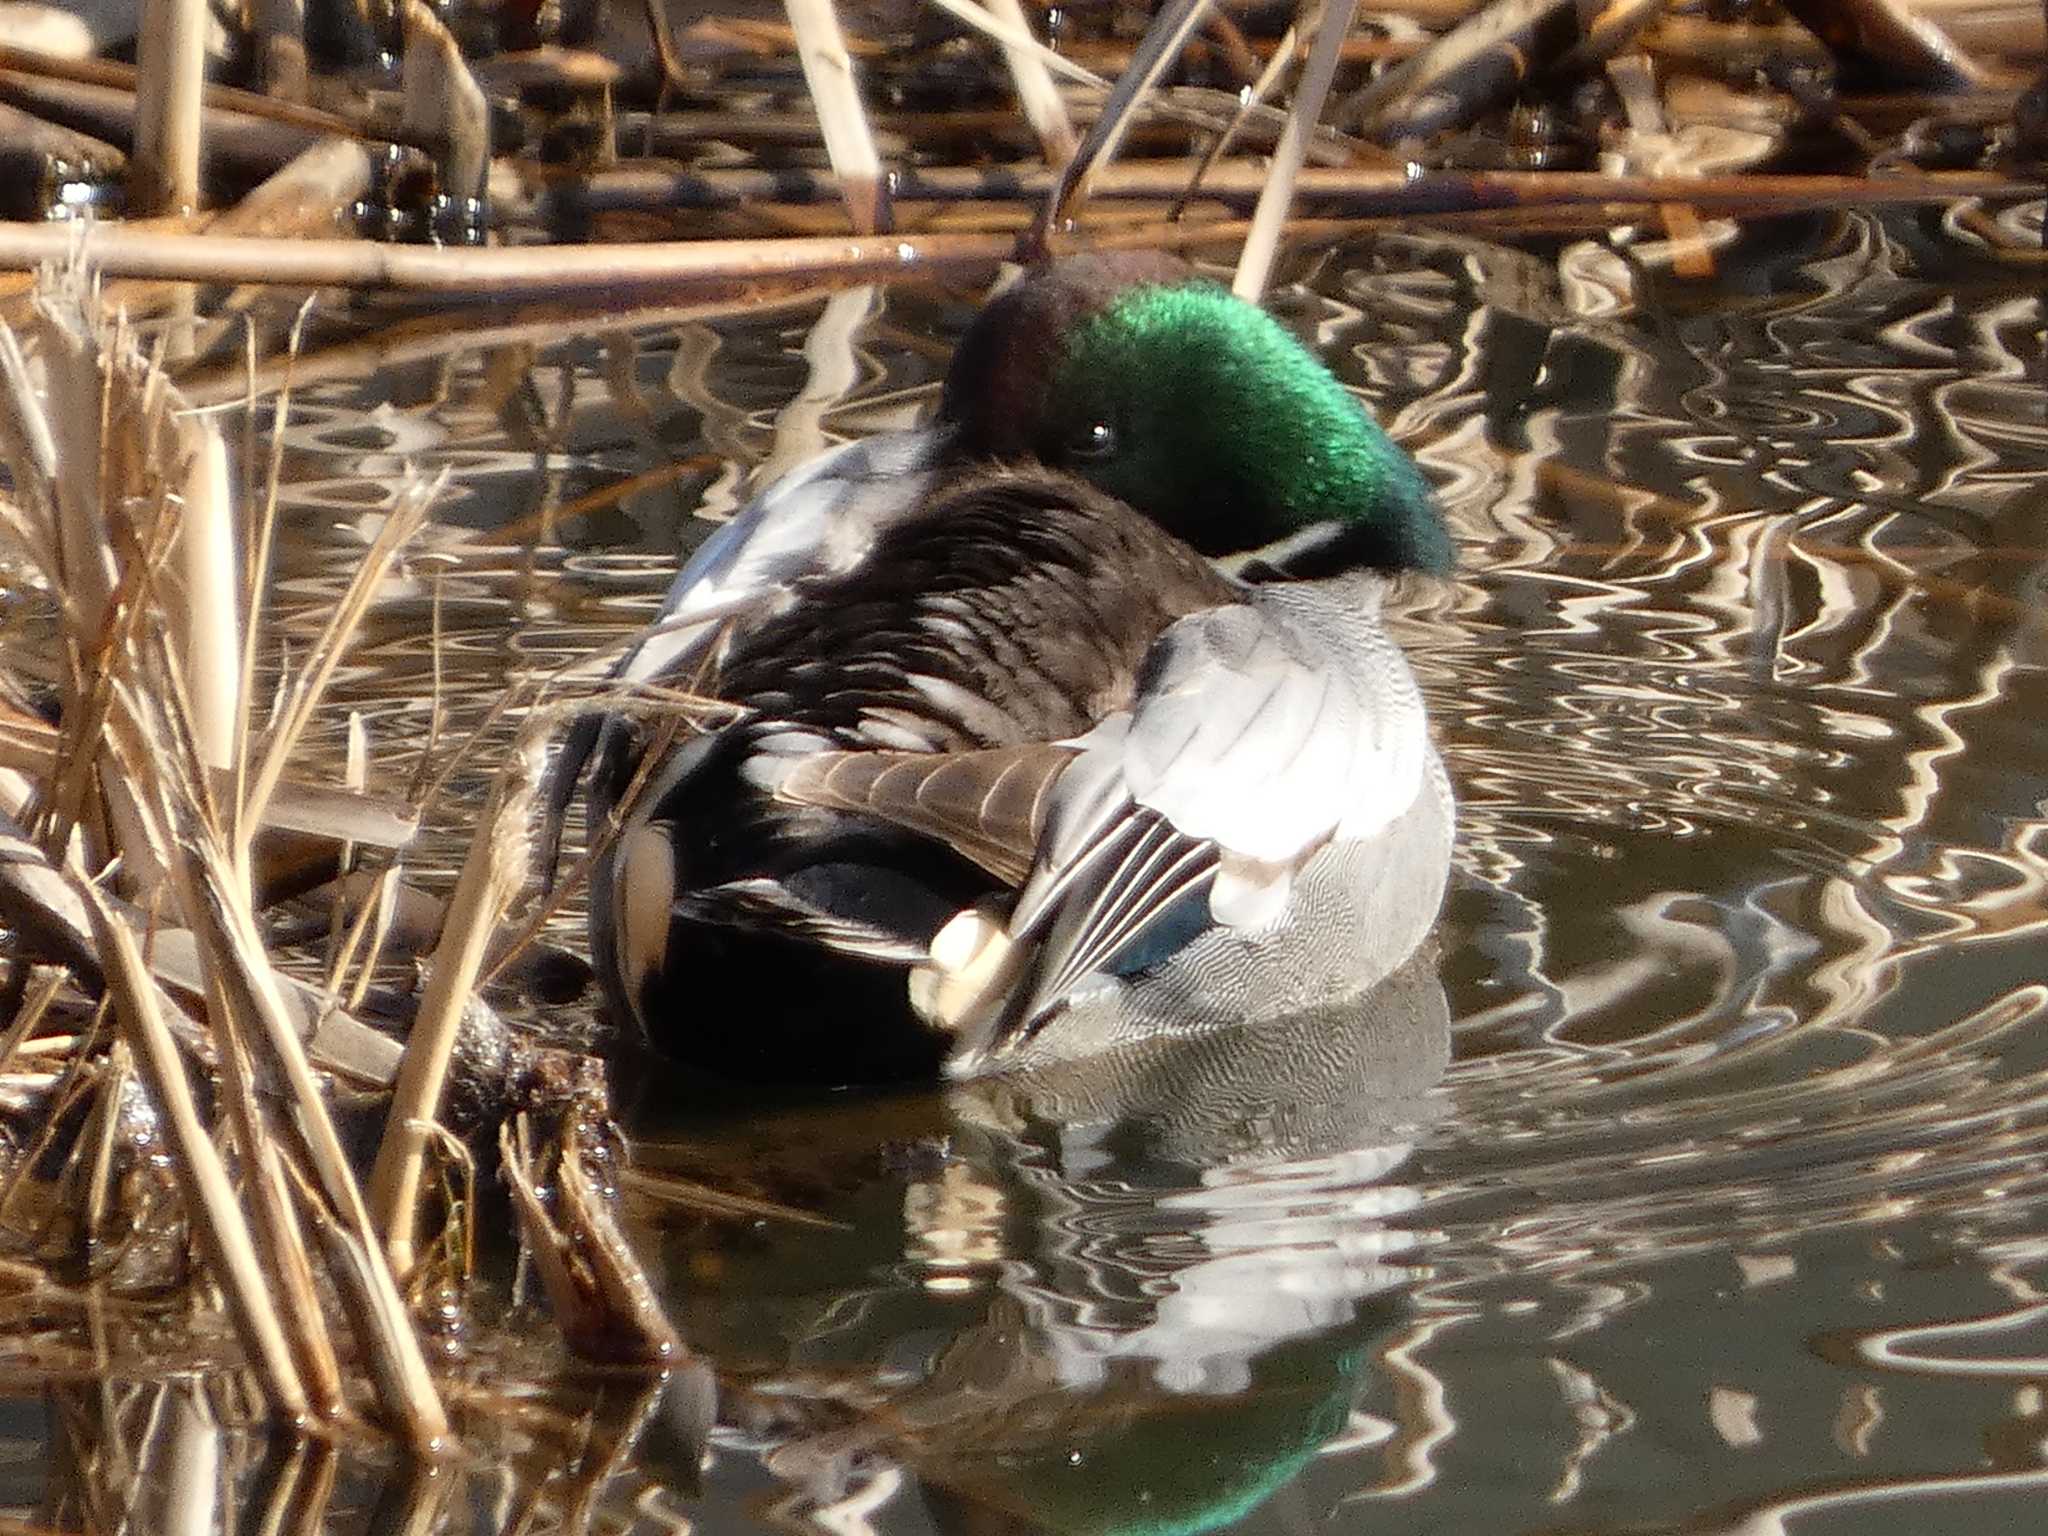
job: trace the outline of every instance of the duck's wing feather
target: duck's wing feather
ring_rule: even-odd
[[[930,429],[878,435],[829,450],[780,479],[707,537],[678,572],[640,643],[624,656],[612,673],[616,681],[639,682],[662,679],[688,686],[698,684],[714,667],[721,639],[733,628],[784,608],[802,580],[843,572],[860,562],[881,533],[917,510],[948,441],[942,431]],[[581,715],[569,728],[544,785],[543,880],[552,884],[567,809],[608,725],[608,715]]]
[[[624,659],[619,674],[627,680],[688,680],[709,666],[718,636],[730,622],[748,619],[786,599],[800,580],[841,573],[858,565],[883,531],[917,510],[925,495],[930,473],[947,446],[944,433],[928,429],[877,435],[824,452],[777,481],[707,538],[678,572],[645,639]]]
[[[750,878],[686,894],[675,906],[675,913],[686,918],[709,917],[724,926],[795,937],[848,955],[897,964],[914,964],[925,958],[924,948],[882,924],[867,921],[829,898],[834,894],[829,888],[817,891],[776,879]]]
[[[1076,755],[1075,748],[1053,744],[946,753],[855,751],[821,753],[803,760],[777,783],[776,796],[786,802],[876,817],[943,842],[1014,889],[1025,881],[1046,822],[1053,789]]]
[[[1371,836],[1416,803],[1428,771],[1422,704],[1404,659],[1377,627],[1379,585],[1366,578],[1321,594],[1286,588],[1256,589],[1239,602],[1183,618],[1165,631],[1147,659],[1131,709],[1111,716],[1077,743],[1079,755],[1055,787],[1042,843],[1007,924],[1008,955],[951,1023],[960,1036],[951,1070],[969,1072],[1028,1037],[1094,977],[1132,973],[1156,964],[1208,923],[1256,929],[1280,916],[1299,866],[1331,838]]]

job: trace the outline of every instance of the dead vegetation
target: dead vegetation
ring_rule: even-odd
[[[45,679],[0,667],[0,919],[9,932],[0,1106],[19,1146],[0,1205],[0,1235],[42,1293],[91,1307],[171,1294],[224,1320],[217,1367],[246,1371],[258,1418],[329,1426],[378,1423],[420,1455],[446,1450],[450,1415],[419,1326],[423,1297],[466,1294],[474,1278],[479,1205],[516,1213],[568,1341],[612,1361],[672,1364],[680,1348],[611,1220],[603,1076],[595,1063],[513,1041],[475,992],[479,972],[525,879],[526,828],[544,717],[508,758],[428,962],[427,985],[404,1046],[354,1015],[378,962],[419,807],[346,788],[295,783],[290,767],[366,614],[402,564],[437,491],[429,482],[404,487],[319,635],[266,687],[268,653],[256,643],[275,529],[274,490],[252,512],[238,498],[216,428],[186,403],[79,267],[46,274],[24,334],[0,330],[0,443],[12,488],[0,502],[8,555],[53,605],[61,664]],[[286,972],[266,947],[257,916],[283,851],[332,875],[359,861],[369,893],[337,929],[332,968],[319,984]],[[504,1131],[509,1207],[448,1120],[450,1073]],[[154,1363],[135,1359],[108,1371],[149,1375]],[[377,1125],[374,1165],[358,1150]]]

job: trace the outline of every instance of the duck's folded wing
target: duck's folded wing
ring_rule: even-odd
[[[927,477],[946,443],[937,428],[875,435],[822,453],[769,487],[703,542],[675,578],[646,637],[621,663],[620,676],[634,682],[662,678],[685,683],[714,660],[715,641],[730,620],[745,618],[784,599],[799,579],[851,569],[868,551],[879,533],[918,506]]]
[[[1045,825],[1054,788],[1077,754],[1076,749],[1051,743],[960,752],[850,751],[816,753],[801,760],[774,785],[776,796],[785,802],[872,816],[943,843],[1014,888],[1024,883]]]
[[[615,680],[640,683],[662,678],[685,688],[699,683],[715,667],[721,635],[785,604],[795,583],[807,577],[850,568],[864,556],[878,534],[919,505],[932,467],[946,445],[941,432],[931,429],[880,435],[831,449],[779,480],[708,537],[678,572],[644,638],[614,669]],[[552,881],[565,814],[609,719],[601,713],[582,716],[571,726],[550,770],[544,796],[546,815],[541,863],[545,880]]]
[[[1149,657],[1131,710],[1110,717],[1077,744],[1080,752],[1055,789],[1036,859],[1008,921],[1001,963],[980,962],[972,994],[952,993],[946,1023],[959,1035],[951,1070],[969,1073],[1026,1038],[1092,981],[1148,970],[1211,924],[1256,930],[1280,917],[1300,866],[1331,838],[1370,836],[1415,804],[1429,770],[1421,701],[1405,662],[1376,626],[1376,588],[1358,598],[1368,606],[1327,623],[1289,598],[1258,597],[1184,618],[1166,631]]]

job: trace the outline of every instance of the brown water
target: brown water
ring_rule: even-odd
[[[602,1529],[740,1531],[2021,1532],[2048,1526],[2048,934],[2048,496],[2041,304],[2027,269],[2003,266],[1929,214],[1789,220],[1755,231],[1711,284],[1642,277],[1620,307],[1586,255],[1413,234],[1303,259],[1277,301],[1443,486],[1463,573],[1399,615],[1462,803],[1457,875],[1435,953],[1358,1009],[1269,1035],[1013,1085],[750,1109],[681,1081],[653,1084],[640,1160],[820,1219],[718,1218],[638,1192],[638,1235],[683,1331],[717,1372],[723,1408],[701,1479],[661,1412],[614,1468],[584,1467]],[[743,495],[745,474],[926,406],[966,299],[909,287],[697,324],[565,338],[536,357],[475,354],[303,392],[287,458],[285,611],[312,623],[402,460],[455,476],[434,538],[455,560],[439,591],[451,733],[477,722],[502,686],[615,642],[649,612],[684,544]],[[390,600],[347,686],[394,775],[425,737],[433,605],[426,575]],[[539,1453],[468,1481],[442,1525],[497,1530],[551,1475]],[[498,533],[615,480],[697,454],[702,467],[596,514],[562,518],[538,549]],[[422,871],[448,880],[480,782],[448,805]],[[569,1524],[562,1494],[530,1529]]]

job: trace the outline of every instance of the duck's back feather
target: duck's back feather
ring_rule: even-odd
[[[1044,823],[1046,798],[1073,750],[1059,745],[1130,705],[1147,652],[1176,619],[1236,599],[1239,589],[1150,521],[1065,475],[1025,468],[986,472],[930,498],[920,513],[882,531],[859,570],[800,579],[784,609],[732,635],[712,686],[741,712],[734,723],[672,757],[631,812],[628,827],[657,826],[664,838],[635,842],[668,858],[676,919],[666,952],[619,966],[620,973],[659,992],[689,966],[692,942],[721,928],[785,937],[868,961],[894,961],[928,942],[950,914],[1022,881]],[[639,748],[623,726],[613,733],[595,790],[599,810],[607,810],[634,776]],[[660,996],[628,998],[660,1034]]]
[[[1145,518],[1073,478],[1034,468],[988,471],[930,500],[922,514],[883,533],[859,571],[800,583],[790,608],[735,640],[717,679],[718,695],[784,726],[820,733],[844,749],[959,750],[1055,741],[1082,733],[1131,700],[1146,653],[1166,627],[1185,615],[1234,601],[1239,591],[1198,555]]]

